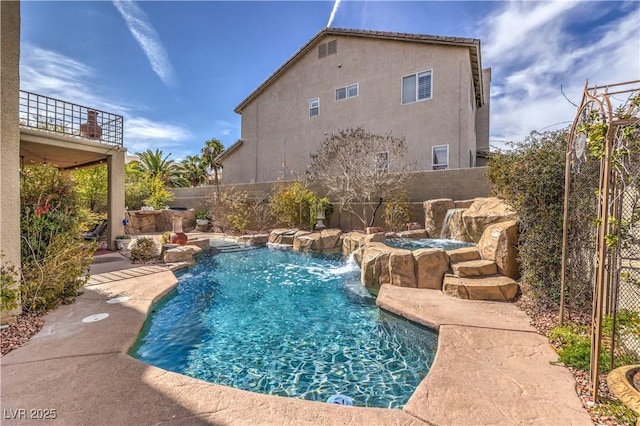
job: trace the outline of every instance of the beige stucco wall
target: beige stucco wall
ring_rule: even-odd
[[[19,171],[20,161],[19,157],[20,137],[18,108],[19,88],[20,26],[20,3],[12,1],[0,1],[0,43],[1,68],[0,81],[0,220],[0,250],[4,256],[0,259],[0,264],[4,266],[10,264],[18,268],[20,267],[20,232]],[[2,313],[2,323],[10,321],[14,315],[20,311],[19,307],[12,312]]]
[[[331,36],[318,41],[320,43],[337,38],[337,54],[318,59],[316,45],[242,110],[242,147],[224,159],[224,183],[272,181],[283,175],[286,179],[305,172],[310,153],[315,152],[323,138],[340,129],[362,126],[368,131],[381,134],[392,133],[406,138],[409,159],[415,161],[416,170],[430,170],[432,166],[431,146],[449,144],[449,168],[469,167],[469,152],[475,155],[476,137],[475,108],[473,104],[471,65],[468,48],[463,47],[341,36]],[[401,101],[402,78],[407,75],[432,69],[432,99],[403,105]],[[335,102],[335,89],[358,83],[359,96]],[[309,99],[320,98],[319,116],[309,117]]]
[[[410,182],[407,187],[412,205],[413,220],[419,223],[424,223],[424,212],[422,206],[423,201],[440,198],[450,198],[456,200],[464,200],[479,197],[487,197],[490,193],[490,187],[485,173],[487,169],[483,167],[472,168],[408,173]],[[207,206],[206,201],[211,197],[215,190],[215,186],[202,186],[194,188],[169,188],[175,198],[167,204],[173,207],[185,207],[195,209]],[[221,185],[221,191],[230,186],[245,191],[257,197],[265,198],[272,194],[278,182],[266,182],[253,184]],[[337,208],[331,220],[330,225],[345,230],[362,228],[358,220],[345,213],[341,214]],[[309,187],[322,196],[326,195],[319,187]],[[377,217],[376,225],[382,225],[381,210]]]

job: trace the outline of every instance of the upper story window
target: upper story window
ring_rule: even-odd
[[[329,55],[336,54],[337,52],[337,40],[332,40],[327,43],[320,44],[318,47],[318,56],[319,58],[323,58]]]
[[[432,147],[432,170],[444,170],[449,168],[449,145],[441,145]]]
[[[402,104],[406,104],[429,99],[432,99],[432,71],[428,70],[403,77],[402,84]]]
[[[389,152],[378,152],[376,155],[376,172],[381,173],[388,173],[389,171]]]
[[[336,101],[349,98],[356,97],[358,96],[359,90],[359,86],[356,82],[356,84],[351,85],[344,87],[343,87],[336,89]]]
[[[313,117],[319,115],[319,98],[314,98],[309,100],[309,117]]]

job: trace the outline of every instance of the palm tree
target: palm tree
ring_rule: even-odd
[[[178,165],[173,160],[169,160],[171,153],[163,157],[163,152],[157,148],[154,152],[147,148],[147,151],[135,154],[140,159],[137,161],[138,167],[146,176],[146,177],[153,178],[157,176],[162,180],[162,182],[170,186],[179,186],[180,173]]]
[[[180,169],[181,175],[184,180],[188,181],[189,185],[195,187],[201,184],[205,181],[207,175],[206,166],[202,158],[194,155],[190,155],[185,158],[180,164]]]
[[[215,138],[213,138],[205,142],[205,146],[201,149],[202,155],[202,161],[206,168],[207,167],[213,172],[214,178],[214,183],[216,186],[216,191],[219,195],[219,171],[224,167],[218,158],[225,150],[224,146],[221,141]]]

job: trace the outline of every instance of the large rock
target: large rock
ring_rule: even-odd
[[[419,229],[415,230],[410,230],[399,232],[396,234],[397,238],[412,239],[424,239],[428,238],[427,231],[424,229]]]
[[[460,277],[468,277],[485,276],[497,274],[497,267],[494,261],[487,260],[472,260],[474,261],[469,261],[452,264],[453,274]]]
[[[458,200],[454,201],[455,207],[457,209],[466,209],[470,207],[473,203],[476,200],[472,199],[468,199],[470,200]]]
[[[376,296],[382,284],[391,284],[391,278],[389,272],[389,259],[391,254],[390,247],[378,242],[374,242],[366,245],[362,253],[361,270],[361,282],[370,293]]]
[[[166,263],[190,262],[194,262],[193,256],[201,252],[202,250],[201,248],[193,245],[186,245],[184,246],[180,246],[164,251],[163,256],[163,262]]]
[[[442,292],[448,295],[462,299],[477,300],[502,301],[510,301],[514,299],[518,290],[518,286],[515,281],[510,278],[503,276],[481,277],[458,277],[446,275],[444,279]]]
[[[448,211],[445,219],[445,223],[440,237],[459,241],[472,242],[472,240],[467,233],[463,219],[463,214],[466,210],[466,208],[456,208]]]
[[[453,199],[434,199],[423,202],[423,206],[425,215],[425,229],[428,235],[433,238],[439,238],[442,232],[443,224],[448,210],[453,209],[455,206]]]
[[[423,288],[441,290],[444,275],[449,268],[449,256],[443,249],[426,248],[416,250],[412,253],[415,260],[416,268],[416,283],[418,288]]]
[[[449,255],[451,264],[456,263],[477,260],[481,259],[481,256],[477,247],[473,246],[474,247],[464,247],[452,250],[448,250],[447,253]]]
[[[270,232],[268,242],[274,244],[289,245],[293,245],[294,238],[299,229],[293,228],[289,228],[287,229],[275,229]]]
[[[359,248],[373,242],[380,242],[385,241],[386,237],[384,233],[369,234],[365,234],[361,232],[354,231],[342,235],[342,248],[343,254],[347,255],[353,252]]]
[[[320,232],[321,238],[321,245],[323,251],[330,251],[339,250],[342,245],[342,239],[341,241],[342,231],[339,229],[325,229]]]
[[[310,251],[322,251],[322,244],[321,235],[318,231],[314,233],[309,233],[300,235],[296,235],[293,242],[293,251],[301,251],[305,252]]]
[[[477,198],[474,202],[462,215],[463,220],[467,233],[473,242],[478,243],[485,229],[490,225],[497,223],[516,220],[516,215],[510,207],[500,199],[493,197],[487,198]]]
[[[391,284],[400,287],[407,287],[416,288],[415,261],[411,251],[410,250],[395,248],[390,248],[389,265],[389,272]]]
[[[520,268],[517,260],[518,252],[517,246],[518,240],[518,225],[516,221],[508,221],[488,226],[483,233],[481,238],[478,244],[478,248],[483,259],[491,260],[495,261],[499,272],[504,275],[513,279],[518,279],[520,276]]]

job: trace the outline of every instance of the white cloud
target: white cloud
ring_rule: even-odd
[[[482,23],[483,65],[493,67],[491,114],[491,137],[495,140],[521,140],[533,130],[550,130],[566,127],[574,118],[577,109],[564,98],[560,88],[575,103],[579,103],[582,95],[582,90],[587,79],[590,85],[604,85],[637,79],[640,74],[640,21],[638,17],[639,10],[637,5],[630,6],[614,20],[606,24],[587,21],[585,7],[604,7],[576,2],[511,2],[504,5]],[[574,20],[581,20],[583,34],[571,33],[569,29]],[[592,42],[585,41],[585,34]]]
[[[191,133],[186,129],[180,126],[165,123],[151,120],[143,117],[134,117],[125,119],[125,140],[129,140],[134,141],[131,147],[146,146],[151,141],[156,145],[161,142],[166,146],[174,145],[191,137]]]
[[[167,54],[161,42],[158,34],[149,21],[145,13],[131,0],[114,0],[113,3],[125,21],[126,25],[140,46],[143,50],[149,61],[153,70],[164,83],[172,86],[174,78],[174,71]]]

